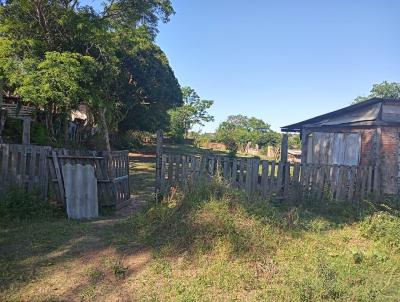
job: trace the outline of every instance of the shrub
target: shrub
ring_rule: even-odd
[[[125,149],[130,150],[139,148],[143,146],[143,143],[147,142],[151,140],[151,134],[147,132],[143,131],[130,130],[123,133],[119,135],[113,140],[113,144],[115,148],[121,149]]]
[[[10,190],[0,198],[0,221],[5,222],[17,220],[41,220],[55,217],[60,215],[60,212],[55,209],[52,205],[40,198],[38,194],[34,193],[28,193],[24,190],[20,188],[14,188]]]
[[[49,145],[50,143],[48,130],[42,125],[38,123],[33,123],[31,131],[31,141],[33,144],[44,145]]]
[[[369,218],[363,221],[360,227],[363,235],[368,238],[388,244],[395,247],[400,248],[400,217],[390,214],[386,212],[377,212]]]

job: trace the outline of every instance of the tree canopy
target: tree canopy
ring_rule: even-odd
[[[239,149],[243,150],[249,142],[254,145],[257,144],[260,148],[268,145],[273,146],[279,145],[281,137],[279,133],[272,131],[269,124],[260,119],[253,117],[249,117],[242,115],[233,115],[228,117],[226,121],[222,122],[219,126],[216,132],[216,140],[225,144],[229,150],[230,150],[234,153]]]
[[[368,96],[358,96],[358,97],[354,99],[353,104],[362,102],[371,98],[377,97],[380,98],[385,98],[400,99],[400,83],[383,81],[383,82],[378,84],[374,84]]]
[[[0,5],[0,73],[5,93],[20,97],[23,102],[28,102],[45,110],[51,122],[82,103],[89,105],[95,122],[101,117],[107,119],[98,124],[109,127],[114,131],[131,129],[150,130],[168,127],[169,117],[167,113],[168,109],[182,105],[182,95],[179,84],[164,53],[155,43],[158,22],[167,22],[174,12],[170,0],[105,0],[100,11],[96,11],[90,5],[82,6],[78,0],[1,0]]]
[[[214,120],[214,117],[208,113],[208,109],[213,105],[213,100],[202,100],[196,92],[195,90],[187,86],[182,88],[182,93],[184,105],[171,109],[168,112],[170,116],[170,134],[175,140],[179,141],[188,136],[188,131],[195,125],[199,125],[203,126],[205,122],[209,122]]]

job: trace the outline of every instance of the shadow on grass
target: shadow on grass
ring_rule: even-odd
[[[309,200],[295,203],[273,200],[268,200],[255,196],[249,198],[243,193],[217,182],[206,183],[198,183],[189,187],[187,191],[181,192],[174,189],[164,204],[153,204],[142,212],[123,222],[124,227],[131,230],[135,230],[135,234],[143,244],[150,246],[158,252],[173,257],[183,253],[196,254],[210,251],[223,242],[228,248],[233,257],[246,255],[248,251],[258,250],[255,257],[273,252],[282,242],[284,236],[276,236],[285,233],[295,237],[301,237],[307,232],[323,232],[341,228],[346,224],[351,224],[361,220],[379,209],[368,202],[353,204],[346,202],[322,201]]]
[[[65,263],[72,260],[82,261],[84,265],[94,260],[89,255],[97,255],[111,248],[115,249],[118,258],[134,255],[143,248],[143,244],[132,237],[132,233],[128,230],[116,219],[102,219],[91,221],[75,221],[64,219],[55,219],[50,221],[10,223],[0,226],[0,297],[2,297],[1,293],[11,289],[15,291],[44,276],[49,268],[55,267],[65,270],[74,269],[65,267]],[[78,292],[85,282],[83,280],[79,288],[71,289],[70,294]],[[127,270],[126,276],[134,272]],[[71,275],[75,273],[71,271]]]
[[[224,249],[228,256],[247,260],[256,259],[264,259],[275,252],[285,242],[286,232],[299,236],[308,231],[322,232],[340,227],[344,224],[356,222],[376,209],[367,204],[362,208],[346,203],[320,202],[310,201],[293,204],[280,201],[269,201],[258,197],[248,198],[241,192],[229,188],[225,185],[217,181],[207,184],[199,183],[184,192],[174,189],[162,204],[149,203],[145,208],[126,219],[103,219],[79,222],[62,219],[58,220],[5,225],[0,228],[0,293],[10,288],[18,289],[39,278],[49,266],[63,267],[64,262],[83,257],[82,261],[92,262],[91,256],[110,248],[114,250],[119,258],[137,255],[142,249],[150,249],[157,255],[176,257],[183,255],[196,256],[203,253],[209,253],[216,249]],[[123,263],[116,262],[112,267],[113,273],[127,277],[135,273],[135,269],[126,269]],[[68,290],[65,295],[76,297],[85,287],[82,283]]]

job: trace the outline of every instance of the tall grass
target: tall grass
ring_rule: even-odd
[[[204,182],[187,188],[184,192],[173,189],[163,203],[154,205],[125,222],[125,226],[135,237],[154,248],[155,258],[151,266],[138,276],[136,282],[141,285],[139,295],[142,300],[163,301],[233,301],[237,300],[262,301],[398,301],[400,297],[400,257],[398,253],[399,217],[387,213],[371,215],[372,208],[369,204],[351,206],[347,203],[311,202],[290,205],[277,201],[268,201],[258,197],[249,198],[242,193],[227,187],[222,181],[217,179],[209,183]]]
[[[61,211],[39,196],[39,194],[35,192],[27,192],[22,188],[17,187],[15,188],[11,188],[0,196],[0,223],[4,224],[22,221],[35,221],[51,219],[62,216]]]

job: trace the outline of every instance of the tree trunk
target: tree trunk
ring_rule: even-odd
[[[105,142],[107,151],[110,152],[111,152],[110,142],[109,137],[109,133],[105,115],[106,113],[106,108],[102,108],[104,109],[100,110],[100,116],[102,124],[103,131],[104,137]]]
[[[69,131],[68,127],[69,129],[69,122],[67,118],[65,118],[64,121],[64,143],[67,144],[68,142],[69,136],[68,131],[69,133],[68,129]]]

